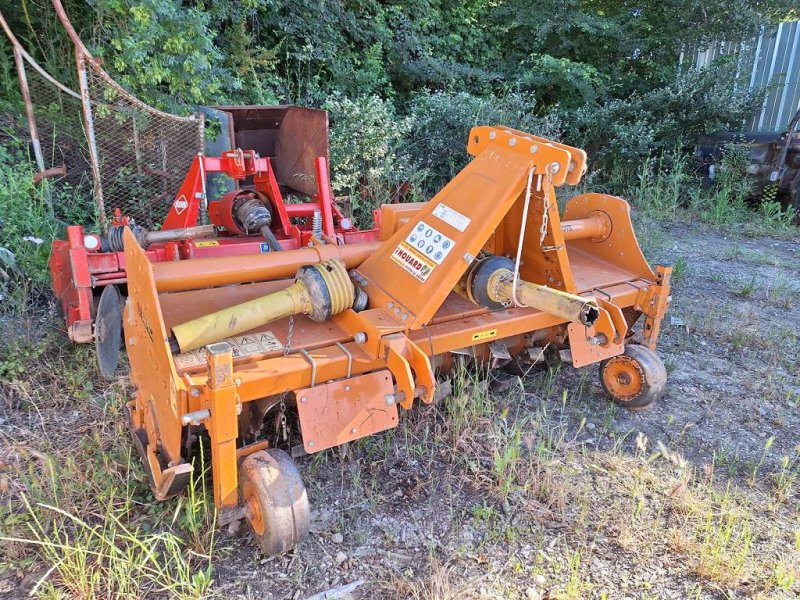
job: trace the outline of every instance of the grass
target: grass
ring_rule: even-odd
[[[203,476],[190,484],[188,493],[172,503],[156,503],[151,494],[137,456],[133,456],[120,411],[128,392],[119,382],[102,392],[96,392],[88,347],[70,348],[51,336],[39,341],[21,334],[14,347],[5,350],[7,357],[26,345],[31,352],[14,354],[13,366],[3,368],[0,391],[5,402],[16,402],[17,410],[31,415],[31,433],[5,449],[11,467],[0,477],[0,577],[31,571],[36,574],[30,593],[42,598],[136,598],[147,597],[198,598],[207,595],[213,583],[212,557],[215,545],[214,515]]]
[[[703,187],[693,172],[691,158],[679,149],[667,152],[657,158],[650,158],[643,161],[636,173],[626,179],[617,179],[604,186],[629,199],[639,214],[639,220],[660,223],[685,220],[698,221],[735,235],[783,237],[792,238],[798,235],[796,215],[791,207],[785,208],[775,200],[750,201],[755,185],[746,174],[749,157],[745,151],[732,147],[723,157],[718,166],[716,180],[709,186]],[[647,227],[640,222],[636,224],[638,232]]]

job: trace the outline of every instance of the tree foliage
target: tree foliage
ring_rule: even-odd
[[[549,116],[573,143],[584,144],[601,159],[632,161],[662,147],[673,147],[680,139],[719,127],[736,127],[759,98],[730,84],[735,74],[724,61],[700,73],[688,70],[692,53],[722,39],[735,42],[753,37],[762,25],[800,16],[796,0],[637,0],[348,0],[62,0],[79,33],[113,76],[142,98],[162,108],[185,113],[197,104],[253,104],[290,103],[354,110],[343,98],[373,110],[377,101],[391,103],[391,113],[412,117],[408,132],[417,163],[442,176],[459,160],[448,154],[432,156],[443,148],[427,147],[422,122],[445,139],[462,134],[472,118],[510,120],[517,124]],[[64,81],[73,76],[71,48],[46,0],[0,0],[3,13],[28,49]],[[10,57],[4,51],[0,74],[10,72]]]

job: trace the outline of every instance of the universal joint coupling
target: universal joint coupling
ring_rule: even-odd
[[[535,308],[549,314],[589,327],[595,323],[600,315],[600,310],[594,298],[586,298],[545,286],[521,280],[517,281],[515,298],[513,280],[514,264],[509,258],[498,256],[490,256],[483,260],[477,261],[467,274],[465,288],[468,298],[477,304],[494,310],[512,306],[517,306]]]
[[[256,192],[251,192],[236,199],[233,205],[233,215],[237,223],[245,233],[260,232],[273,251],[281,251],[282,247],[275,237],[271,230],[272,214],[268,201],[264,196]]]
[[[246,233],[256,232],[265,226],[270,227],[272,220],[272,214],[270,209],[260,198],[252,196],[242,196],[235,201],[233,209],[235,217],[238,223]]]

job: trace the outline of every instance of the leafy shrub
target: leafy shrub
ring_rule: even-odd
[[[404,138],[409,130],[409,120],[397,115],[391,102],[372,95],[352,100],[336,94],[326,101],[324,108],[329,111],[331,120],[330,147],[332,170],[332,185],[336,194],[349,194],[355,219],[360,225],[369,225],[371,211],[382,202],[388,202],[399,186],[411,176],[408,160],[402,148]]]
[[[56,187],[51,181],[45,180],[34,187],[33,180],[35,169],[21,142],[8,131],[3,131],[4,144],[0,145],[0,249],[0,267],[7,274],[0,278],[0,296],[7,296],[8,289],[13,285],[21,289],[20,297],[28,296],[32,288],[41,290],[49,286],[48,263],[52,241],[63,235],[65,223],[94,221],[89,216],[95,208],[90,195],[82,194],[86,190],[77,190],[63,186]],[[10,305],[3,301],[3,309]]]
[[[604,170],[608,180],[626,173],[633,173],[647,157],[692,143],[701,134],[717,130],[742,127],[744,119],[762,99],[762,94],[750,92],[745,85],[735,89],[731,82],[735,81],[735,65],[727,62],[698,71],[692,70],[681,72],[672,84],[642,93],[635,93],[627,99],[614,99],[599,105],[588,105],[565,114],[568,135],[572,141],[585,148],[592,159],[594,166]]]

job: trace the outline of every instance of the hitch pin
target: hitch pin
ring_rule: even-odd
[[[192,425],[199,425],[201,421],[210,418],[210,409],[203,409],[185,414],[181,416],[181,422],[183,426]]]

